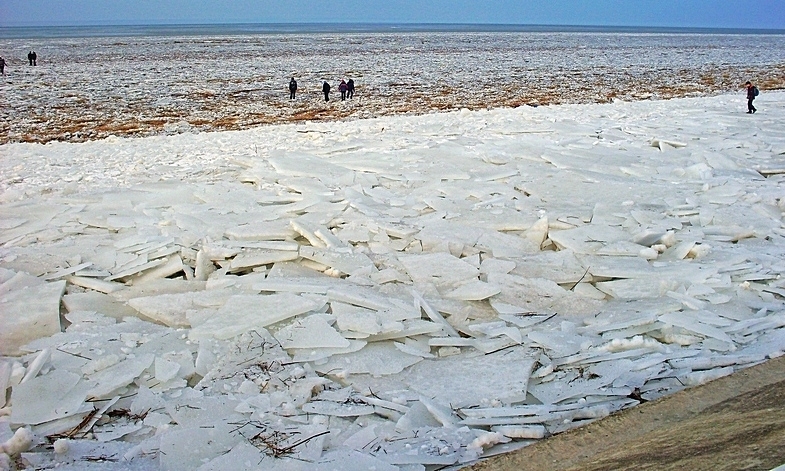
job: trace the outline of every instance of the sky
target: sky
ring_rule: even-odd
[[[620,26],[770,29],[785,29],[785,0],[473,0],[187,0],[0,0],[0,27],[23,26],[147,24],[278,23],[451,23],[541,25]]]

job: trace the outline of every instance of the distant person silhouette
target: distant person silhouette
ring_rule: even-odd
[[[759,92],[757,88],[750,81],[746,81],[745,85],[747,92],[748,109],[747,114],[753,114],[758,110],[754,107],[753,102]]]
[[[347,97],[349,98],[353,98],[354,93],[355,89],[355,84],[353,79],[349,79],[347,82],[347,88],[348,86],[347,93]]]
[[[341,94],[341,99],[343,102],[346,98],[346,94],[348,90],[348,86],[345,80],[342,80],[339,85],[339,90]]]
[[[27,56],[29,63],[30,67],[31,66],[33,65],[33,51],[30,51]]]
[[[3,57],[1,55],[0,57],[0,75],[5,75],[4,70],[5,65],[5,61]]]
[[[328,82],[326,81],[324,81],[323,87],[323,91],[325,99],[325,101],[329,101],[329,93],[331,88]]]
[[[297,83],[294,77],[292,77],[289,83],[290,99],[295,99],[295,95],[297,90]]]

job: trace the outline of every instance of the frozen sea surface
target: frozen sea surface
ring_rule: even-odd
[[[436,111],[566,103],[584,103],[710,95],[739,90],[746,79],[755,81],[763,91],[785,87],[785,35],[548,32],[419,32],[362,32],[293,34],[167,35],[70,38],[0,39],[0,53],[8,62],[2,82],[3,105],[0,109],[0,142],[81,141],[115,135],[169,134],[186,131],[244,129],[260,124],[376,117],[397,114],[419,114]],[[358,90],[353,100],[341,102],[337,88],[341,78],[354,78]],[[295,101],[288,100],[287,83],[295,75],[301,88]],[[325,104],[320,92],[324,79],[333,84],[333,99]],[[38,52],[38,67],[29,67],[25,56],[30,49]]]
[[[766,92],[757,99],[758,114],[744,115],[745,100],[737,94],[668,100],[509,108],[333,122],[302,122],[235,131],[96,140],[87,142],[11,143],[0,147],[0,440],[10,468],[82,470],[427,470],[452,468],[580,426],[619,410],[758,364],[785,352],[785,131],[785,92]]]

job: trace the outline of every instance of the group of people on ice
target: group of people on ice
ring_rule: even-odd
[[[37,65],[37,55],[34,51],[30,51],[27,56],[30,66],[34,66]],[[5,72],[6,60],[0,55],[0,75],[4,76]]]
[[[349,79],[348,81],[342,79],[339,85],[339,90],[341,94],[341,101],[345,100],[348,98],[353,98],[355,90],[355,84],[353,79]],[[289,83],[290,99],[295,99],[296,92],[298,88],[297,82],[293,76]],[[322,91],[324,95],[325,101],[329,101],[329,95],[331,90],[331,86],[327,81],[323,81]]]

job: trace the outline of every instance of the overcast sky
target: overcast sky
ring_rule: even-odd
[[[776,29],[785,29],[785,0],[274,0],[0,0],[0,26],[14,26],[145,24],[264,23],[480,23],[558,25],[637,26]]]

